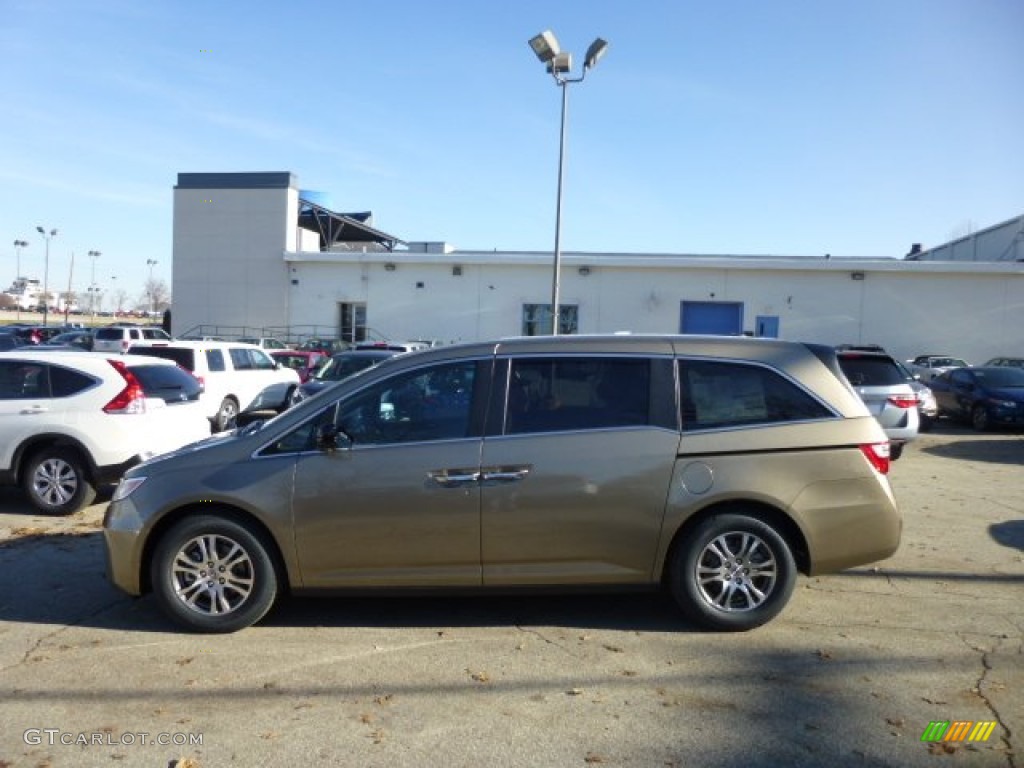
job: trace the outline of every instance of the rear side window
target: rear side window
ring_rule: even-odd
[[[159,398],[170,404],[198,399],[202,389],[197,379],[177,366],[152,364],[154,365],[133,365],[128,368],[140,382],[147,397]]]
[[[832,412],[808,393],[773,370],[760,366],[741,363],[707,361],[681,360],[679,364],[679,382],[683,429],[687,431],[821,419],[833,416]]]
[[[889,386],[905,383],[905,378],[892,360],[886,357],[868,356],[848,356],[842,355],[838,357],[840,366],[850,383],[854,386]]]
[[[95,379],[80,372],[59,366],[49,366],[44,364],[19,361],[2,361],[0,365],[0,399],[4,400],[66,397],[79,393],[96,383]]]
[[[142,332],[143,338],[153,340],[170,340],[170,337],[161,329],[143,329]]]
[[[609,358],[525,358],[512,360],[511,365],[505,434],[516,434],[648,425],[650,420],[651,362],[646,359]]]
[[[217,372],[226,370],[225,358],[221,349],[213,349],[211,350],[206,350],[205,352],[207,363],[207,367],[209,371]]]
[[[0,399],[7,400],[27,399],[49,397],[49,384],[46,368],[43,364],[19,361],[0,361]]]
[[[100,328],[95,333],[95,338],[100,340],[107,341],[120,340],[125,336],[121,328]]]

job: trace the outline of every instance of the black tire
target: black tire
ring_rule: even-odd
[[[218,432],[233,428],[239,413],[239,404],[234,398],[229,396],[223,399],[217,412],[214,419],[214,431]]]
[[[28,459],[22,474],[22,487],[33,506],[43,514],[59,516],[73,514],[91,504],[95,498],[96,490],[85,470],[85,463],[77,451],[67,448],[52,447],[38,450]]]
[[[762,625],[774,618],[786,605],[795,586],[797,570],[791,551],[785,540],[774,528],[758,519],[744,514],[728,513],[711,517],[698,524],[674,550],[669,572],[669,580],[672,596],[686,617],[703,628],[724,631],[746,631]],[[704,569],[703,583],[698,569]]]
[[[191,630],[206,633],[228,633],[250,626],[264,617],[277,598],[279,581],[269,548],[248,526],[216,515],[205,515],[186,518],[173,526],[157,542],[151,563],[151,581],[154,595],[163,611],[174,621]]]
[[[895,443],[890,443],[890,460],[895,461],[901,458],[905,443],[897,443],[893,442]]]
[[[977,431],[983,432],[989,430],[991,426],[991,422],[986,408],[982,405],[976,405],[972,410],[970,416],[971,426]]]
[[[919,432],[924,433],[931,432],[937,417],[927,416],[922,414],[920,417]]]

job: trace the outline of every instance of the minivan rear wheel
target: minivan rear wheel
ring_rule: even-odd
[[[218,516],[204,515],[184,519],[165,533],[157,543],[151,563],[151,580],[154,594],[162,610],[173,620],[192,630],[208,633],[232,632],[255,624],[270,610],[278,594],[278,578],[269,550],[260,537],[244,524]]]
[[[669,579],[672,595],[686,617],[704,628],[728,631],[747,631],[770,621],[784,608],[794,589],[797,571],[792,553],[784,538],[770,525],[757,518],[742,514],[728,513],[709,517],[692,530],[675,550],[670,564]]]

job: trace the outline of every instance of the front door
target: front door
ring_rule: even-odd
[[[475,360],[424,366],[377,381],[322,411],[324,420],[331,420],[352,439],[352,445],[331,453],[307,452],[297,460],[293,504],[296,543],[304,587],[412,586],[479,586],[481,582],[480,549],[480,430],[473,415],[479,380]]]

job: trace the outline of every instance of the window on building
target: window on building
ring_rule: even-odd
[[[352,344],[366,340],[366,303],[340,303],[339,307],[340,313],[340,338]]]
[[[549,335],[551,331],[551,304],[523,304],[522,335],[529,336]],[[559,335],[569,335],[578,333],[578,305],[559,304]]]

